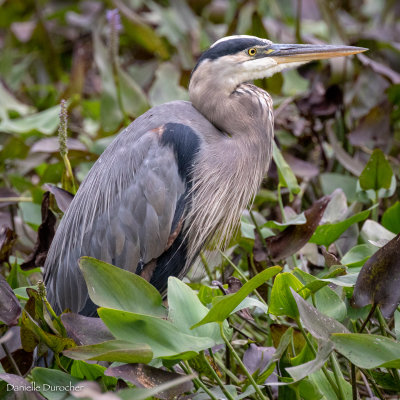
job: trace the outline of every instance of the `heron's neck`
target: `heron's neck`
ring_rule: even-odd
[[[189,250],[190,256],[196,254],[198,246],[216,235],[217,244],[223,245],[230,236],[240,220],[240,214],[255,195],[268,168],[272,150],[273,130],[272,102],[268,94],[255,86],[246,84],[242,84],[230,93],[225,94],[218,90],[203,92],[200,96],[196,97],[199,93],[192,87],[190,92],[193,105],[211,122],[225,134],[216,135],[215,131],[210,133],[202,132],[204,143],[198,157],[196,173],[194,175],[192,209],[188,217],[189,235]]]

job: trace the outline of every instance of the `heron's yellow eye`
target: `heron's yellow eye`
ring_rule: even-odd
[[[257,53],[257,49],[255,48],[251,48],[248,50],[248,54],[251,56],[253,56]]]

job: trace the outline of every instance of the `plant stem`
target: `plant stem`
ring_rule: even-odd
[[[13,202],[31,202],[33,201],[32,197],[7,197],[5,198],[0,198],[0,203]]]
[[[230,393],[226,390],[225,386],[216,372],[205,355],[203,350],[201,353],[201,356],[204,362],[205,362],[213,377],[221,389],[228,399],[232,399],[232,397]]]
[[[332,353],[331,352],[330,359],[332,366],[332,368],[338,388],[340,394],[340,398],[341,400],[345,400],[346,398],[343,385],[342,384],[343,377],[342,376],[338,362],[334,354]]]
[[[199,387],[204,390],[211,400],[218,400],[218,398],[214,396],[214,395],[201,380],[202,379],[196,378],[195,379],[194,377],[193,382],[195,385],[195,386]],[[187,361],[184,361],[181,365],[182,368],[187,375],[189,375],[193,373]]]
[[[283,203],[281,193],[281,184],[278,184],[277,190],[278,198],[278,202],[281,214],[282,220],[282,222],[286,223],[286,217],[285,215]]]
[[[225,255],[225,253],[220,250],[219,250],[224,259],[231,265],[241,278],[244,282],[248,282],[248,280],[245,276],[235,264],[231,261],[229,257]],[[267,305],[266,301],[265,301],[255,288],[254,292],[260,301],[265,305]]]
[[[223,324],[219,322],[220,329],[220,333],[222,338],[233,355],[239,365],[242,369],[245,374],[256,391],[256,392],[261,400],[267,400],[267,397],[265,397],[258,385],[243,363],[240,357],[234,349],[233,347],[229,341],[226,337],[223,330]]]
[[[212,274],[210,269],[206,258],[203,252],[201,250],[200,255],[200,257],[210,282],[210,284],[213,280]]]
[[[323,372],[326,378],[330,384],[335,393],[340,400],[340,395],[339,390],[336,385],[325,366],[324,365],[321,369]],[[312,344],[305,331],[301,323],[299,318],[296,319],[297,324],[311,351],[313,352],[314,356],[316,356],[317,352]]]
[[[358,398],[357,388],[356,375],[356,368],[354,364],[352,363],[350,363],[351,371],[351,376],[352,394],[352,398],[353,400],[357,400]]]

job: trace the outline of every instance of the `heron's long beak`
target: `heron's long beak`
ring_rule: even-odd
[[[336,57],[352,55],[366,51],[367,48],[339,45],[322,45],[300,44],[272,44],[265,52],[268,56],[273,58],[278,64],[282,64],[296,62],[305,62]]]

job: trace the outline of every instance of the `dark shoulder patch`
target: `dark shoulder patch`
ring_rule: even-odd
[[[196,66],[193,70],[193,73],[199,64],[203,61],[207,59],[213,60],[223,56],[237,53],[253,46],[264,46],[267,44],[265,42],[259,39],[255,38],[236,38],[223,41],[210,48],[201,55],[198,61]]]
[[[188,183],[191,179],[191,172],[195,157],[200,148],[200,139],[197,133],[190,127],[184,124],[172,123],[166,123],[164,126],[160,141],[161,145],[173,147],[180,177]]]

